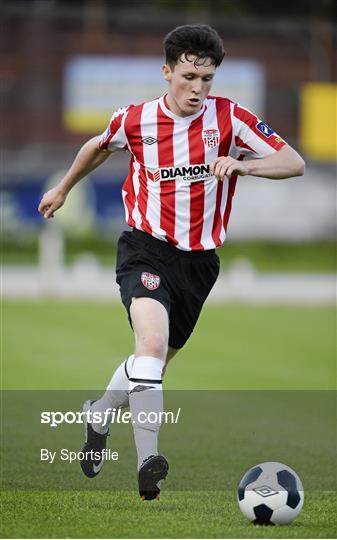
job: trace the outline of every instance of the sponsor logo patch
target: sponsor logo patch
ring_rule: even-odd
[[[208,178],[212,177],[210,170],[209,164],[197,164],[185,166],[161,168],[154,171],[147,170],[147,175],[149,180],[154,182],[172,180],[180,180],[184,182],[192,182],[204,180]]]
[[[267,138],[269,138],[274,132],[267,124],[261,121],[257,125],[256,123],[256,128]]]
[[[263,486],[256,488],[253,489],[257,494],[263,497],[267,497],[278,494],[279,492],[274,490],[268,486],[264,485]]]
[[[143,272],[141,276],[141,280],[143,284],[146,288],[150,290],[154,290],[158,288],[160,284],[160,277],[151,273]]]
[[[218,129],[205,129],[202,131],[202,135],[205,146],[206,144],[209,148],[213,148],[219,145],[220,139],[220,133]]]

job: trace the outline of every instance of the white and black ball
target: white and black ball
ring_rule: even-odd
[[[304,492],[302,483],[296,472],[286,465],[276,462],[265,462],[257,465],[248,470],[241,480],[238,489],[238,501],[240,509],[244,516],[256,525],[265,525],[288,524],[292,522],[298,515],[303,507],[304,497]]]

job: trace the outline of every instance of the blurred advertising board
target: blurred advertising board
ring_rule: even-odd
[[[336,131],[337,121],[337,84],[318,82],[310,82],[303,86],[301,94],[301,120],[300,127],[301,145],[306,155],[312,159],[317,160],[335,160],[337,156],[337,135]]]
[[[153,99],[165,93],[167,86],[161,74],[163,62],[162,58],[158,56],[118,56],[82,55],[71,57],[65,67],[64,75],[63,114],[64,125],[72,132],[84,133],[103,131],[113,111],[122,106],[139,103]],[[239,102],[244,106],[263,116],[265,85],[265,75],[263,66],[255,61],[243,59],[236,60],[226,60],[217,70],[215,79],[212,89],[212,95],[219,95],[228,97]]]

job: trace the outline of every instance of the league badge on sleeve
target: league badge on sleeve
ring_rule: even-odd
[[[109,125],[104,132],[100,137],[99,142],[100,144],[104,144],[107,141],[111,134],[110,125]]]
[[[146,288],[150,290],[154,290],[158,288],[160,284],[160,278],[158,275],[150,274],[152,273],[143,272],[141,276],[141,280],[143,284]]]
[[[208,146],[208,148],[214,148],[219,145],[220,139],[220,133],[218,129],[203,129],[202,133],[204,144]]]
[[[261,121],[260,122],[256,124],[256,128],[267,138],[269,138],[274,132],[267,124]]]

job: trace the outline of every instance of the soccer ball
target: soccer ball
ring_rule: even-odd
[[[288,524],[294,520],[300,512],[303,506],[304,498],[303,486],[300,479],[294,470],[284,464],[276,462],[265,462],[252,467],[243,477],[238,488],[238,501],[240,509],[244,516],[257,525],[265,525]]]

